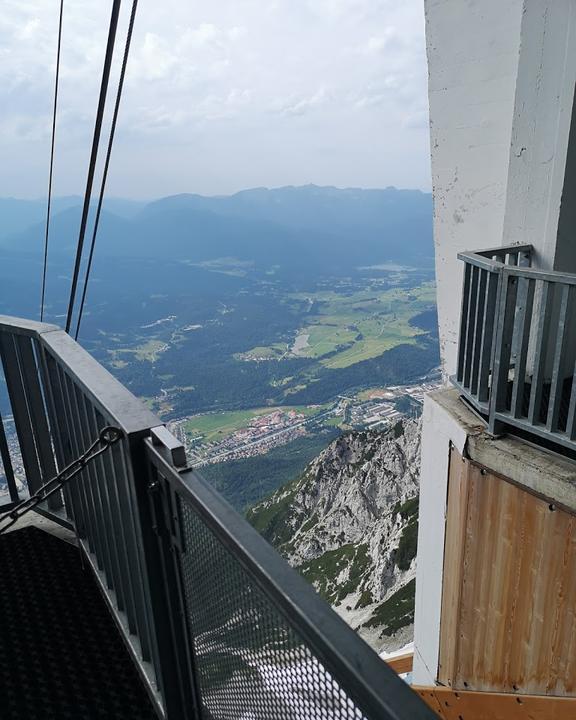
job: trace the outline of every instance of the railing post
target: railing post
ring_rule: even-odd
[[[457,367],[457,372],[456,376],[459,383],[463,383],[465,368],[465,356],[466,342],[465,342],[467,326],[468,311],[470,300],[470,286],[472,266],[465,262],[462,286],[461,316]]]
[[[492,380],[489,403],[488,431],[494,435],[501,434],[502,424],[496,420],[496,413],[505,408],[511,355],[518,280],[516,276],[510,275],[504,267],[499,276],[499,299],[497,306],[496,326],[493,347]]]
[[[10,497],[12,503],[18,502],[19,498],[18,491],[16,485],[9,448],[6,437],[2,416],[0,411],[0,459],[3,466]]]
[[[6,333],[0,332],[0,355],[2,362],[11,406],[28,486],[31,492],[36,492],[42,483],[42,475],[34,439],[34,433],[26,396],[26,391],[20,369],[14,337]]]
[[[494,337],[497,313],[499,305],[499,296],[501,284],[500,279],[500,273],[492,270],[488,274],[487,288],[485,301],[484,324],[480,357],[478,379],[478,390],[477,395],[479,403],[484,403],[488,402],[490,393],[489,383],[494,364],[494,347],[495,341]]]
[[[167,720],[201,720],[202,714],[193,671],[193,653],[186,615],[179,559],[180,544],[178,500],[167,484],[148,460],[145,442],[141,441],[138,452],[133,451],[136,495],[142,533],[147,574],[153,581],[149,583],[151,608],[154,622],[157,681],[163,698]]]

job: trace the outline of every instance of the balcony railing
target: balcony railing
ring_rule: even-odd
[[[457,372],[452,381],[474,408],[485,418],[490,432],[496,435],[510,429],[536,441],[576,450],[576,385],[574,381],[576,353],[575,295],[576,275],[538,270],[531,267],[532,246],[509,246],[485,251],[460,253],[458,257],[465,262]]]
[[[33,491],[86,450],[106,425],[118,426],[124,438],[93,462],[42,510],[53,519],[75,529],[83,553],[94,573],[160,717],[170,720],[196,719],[281,720],[288,718],[355,720],[432,720],[435,716],[411,689],[347,626],[294,570],[209,486],[186,466],[184,449],[161,422],[76,343],[57,327],[0,316],[0,354],[29,490]],[[13,476],[1,420],[0,445],[7,475]],[[16,486],[10,479],[13,502],[17,500]]]

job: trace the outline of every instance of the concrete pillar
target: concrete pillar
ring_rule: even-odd
[[[431,129],[432,173],[434,200],[434,227],[441,352],[445,377],[455,372],[462,282],[462,264],[457,259],[456,252],[497,246],[502,243],[506,190],[520,40],[523,0],[425,0]]]
[[[576,125],[573,121],[576,77],[576,3],[572,0],[525,0],[521,26],[521,39],[511,140],[503,243],[529,243],[534,247],[533,266],[542,269],[576,273]],[[556,340],[553,333],[546,354],[545,376],[551,379]],[[532,375],[535,347],[531,342],[526,370],[528,375]],[[557,322],[561,299],[557,293],[553,308],[553,324]],[[567,377],[573,374],[572,363],[565,363],[560,372]],[[576,336],[565,354],[572,358],[576,349]],[[537,290],[535,301],[535,315],[539,312],[540,294]]]
[[[576,272],[576,137],[576,123],[572,123],[576,77],[576,3],[572,0],[525,0],[521,26],[521,40],[513,116],[503,243],[531,243],[535,249],[534,263],[538,268]]]

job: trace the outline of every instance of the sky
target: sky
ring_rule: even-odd
[[[344,187],[395,187],[430,189],[428,112],[423,0],[155,0],[140,0],[108,184],[108,195],[145,199],[183,192],[226,194],[250,187],[314,184]],[[47,185],[59,0],[2,0],[0,11],[0,196],[45,197]],[[111,6],[111,0],[64,0],[63,43],[54,179],[54,195],[83,194],[85,183]],[[123,1],[108,107],[111,112],[131,3]]]

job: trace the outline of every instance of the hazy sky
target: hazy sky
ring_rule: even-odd
[[[148,198],[180,192],[225,193],[248,187],[311,183],[342,186],[383,187],[390,185],[430,189],[423,0],[140,0],[132,51],[109,180],[109,194]],[[2,0],[0,7],[0,196],[36,197],[46,193],[57,24],[58,0]],[[63,51],[54,192],[58,194],[83,194],[111,4],[110,0],[64,0]],[[124,0],[117,44],[116,69],[120,59],[131,0]],[[117,69],[110,86],[115,93]]]

